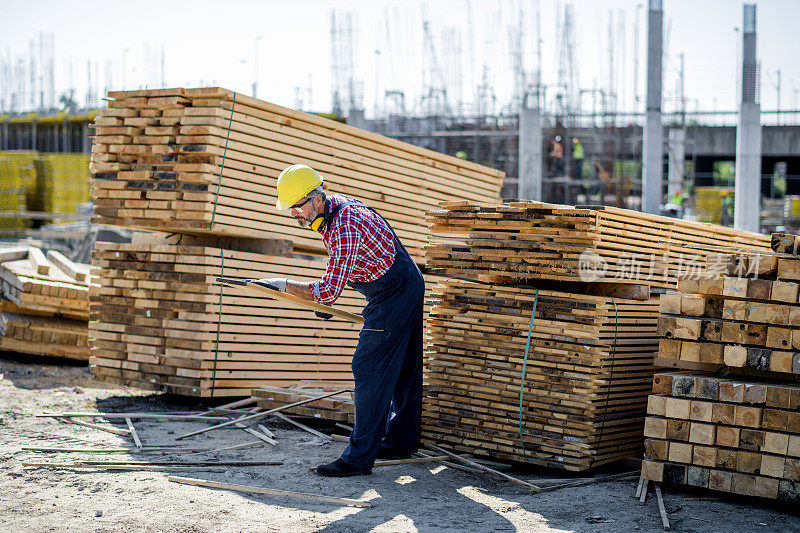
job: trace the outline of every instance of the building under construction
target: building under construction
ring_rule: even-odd
[[[332,11],[330,24],[332,114],[355,126],[505,171],[503,197],[533,199],[556,203],[613,205],[733,225],[735,177],[747,173],[751,189],[760,183],[762,203],[746,210],[760,213],[760,230],[800,224],[800,109],[779,109],[760,111],[761,73],[755,53],[755,6],[746,6],[741,52],[742,63],[737,92],[742,98],[739,111],[687,111],[690,102],[684,91],[684,55],[679,53],[675,93],[662,90],[664,42],[669,40],[669,28],[664,32],[662,1],[650,0],[643,18],[636,9],[633,43],[639,43],[640,19],[646,22],[646,89],[640,97],[638,46],[634,46],[632,89],[624,79],[628,38],[624,10],[609,11],[606,43],[608,78],[587,88],[579,82],[573,5],[556,3],[556,83],[542,83],[542,70],[539,4],[527,11],[519,4],[509,12],[490,15],[486,35],[508,34],[508,49],[501,52],[497,41],[483,43],[505,57],[510,68],[511,94],[504,102],[495,93],[498,74],[486,60],[468,76],[462,71],[469,35],[463,36],[457,28],[442,28],[441,37],[423,9],[421,23],[422,92],[416,95],[393,87],[390,74],[374,81],[373,109],[364,110],[365,83],[357,76],[358,24],[356,13]],[[112,65],[105,65],[105,86],[101,85],[97,63],[88,62],[84,109],[79,108],[75,89],[55,100],[52,35],[41,34],[31,42],[31,57],[15,66],[5,60],[0,67],[6,89],[0,97],[0,150],[37,150],[43,152],[90,152],[89,127],[104,92],[113,85]],[[398,33],[398,13],[386,13],[386,38],[375,56],[389,66],[398,62],[397,41],[407,42],[407,35]],[[155,86],[164,79],[163,46],[159,54],[147,53],[149,80]],[[297,88],[295,108],[309,110],[311,89]],[[538,49],[527,54],[524,41],[535,34]],[[536,56],[535,68],[527,69],[529,55]],[[467,1],[468,19],[473,26],[470,5]],[[635,110],[624,111],[625,101]]]

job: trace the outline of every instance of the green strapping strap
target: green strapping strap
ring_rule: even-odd
[[[605,401],[603,417],[599,435],[597,442],[598,448],[601,444],[602,436],[603,436],[610,396],[615,360],[615,356],[618,332],[618,310],[615,298],[611,297],[615,312],[615,324],[614,337],[611,355],[611,364],[608,382],[607,392]],[[591,465],[593,465],[596,460],[596,453],[593,457]]]
[[[531,316],[529,328],[524,356],[520,388],[519,411],[519,426],[520,442],[524,456],[527,461],[527,454],[524,446],[522,420],[523,406],[523,396],[526,371],[526,367],[533,327],[535,314],[538,302],[539,289],[536,289],[536,291]]]
[[[219,341],[220,337],[222,312],[223,296],[223,290],[224,284],[220,284],[219,299],[218,320],[216,332],[216,336],[214,354],[214,361],[212,374],[211,397],[215,396],[214,395],[218,356]],[[220,277],[224,277],[224,250],[221,248],[221,266]]]
[[[229,138],[232,125],[232,121],[235,108],[236,94],[234,91],[232,108],[229,122],[223,154],[222,161],[213,208],[211,224],[209,229],[213,229],[220,190],[221,186],[222,174],[223,174],[226,156]]]

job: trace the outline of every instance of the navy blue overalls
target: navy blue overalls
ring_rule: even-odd
[[[362,294],[368,302],[362,313],[365,320],[351,364],[355,380],[355,421],[349,444],[340,458],[353,467],[368,469],[372,467],[382,441],[384,447],[410,452],[416,451],[419,446],[421,427],[424,280],[420,271],[387,221],[383,219],[394,235],[396,256],[390,269],[377,280],[367,283],[347,283],[354,289]],[[332,221],[340,209],[350,203],[344,202],[332,208],[328,223]]]

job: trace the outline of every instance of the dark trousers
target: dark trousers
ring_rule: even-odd
[[[346,463],[359,468],[371,468],[380,446],[415,452],[419,445],[421,428],[423,321],[424,281],[419,269],[396,238],[397,255],[391,268],[379,279],[370,283],[352,283],[352,287],[364,295],[368,303],[363,312],[365,320],[352,361],[355,384],[355,423],[349,444],[341,457]]]

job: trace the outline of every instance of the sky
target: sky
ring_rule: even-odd
[[[527,84],[539,69],[537,34],[541,41],[541,74],[551,106],[560,80],[567,76],[567,61],[559,76],[559,52],[566,48],[557,30],[567,5],[572,5],[574,54],[573,69],[579,87],[617,93],[616,110],[642,110],[645,92],[647,0],[428,0],[424,2],[389,0],[230,0],[226,1],[0,0],[0,58],[11,65],[30,55],[30,42],[42,32],[53,33],[57,93],[73,86],[77,103],[84,104],[88,85],[87,64],[91,60],[93,83],[99,90],[161,86],[160,51],[164,52],[164,81],[166,86],[218,85],[252,95],[253,79],[258,79],[258,97],[283,105],[325,112],[332,108],[332,11],[340,22],[350,16],[353,40],[352,76],[356,79],[368,117],[394,108],[398,101],[385,97],[386,91],[403,91],[407,110],[419,112],[425,88],[446,85],[450,107],[465,112],[476,109],[477,93],[495,95],[494,112],[506,111],[514,91],[514,57],[509,51],[516,48]],[[736,110],[743,2],[734,0],[664,0],[664,106],[667,111],[678,106],[680,54],[685,54],[684,91],[688,110]],[[761,103],[764,110],[777,108],[777,70],[781,70],[781,109],[800,106],[800,0],[759,0],[757,4],[758,56],[761,62]],[[591,94],[580,99],[583,111],[592,109]],[[9,90],[7,81],[0,89],[0,103]],[[634,68],[638,48],[638,76]]]

